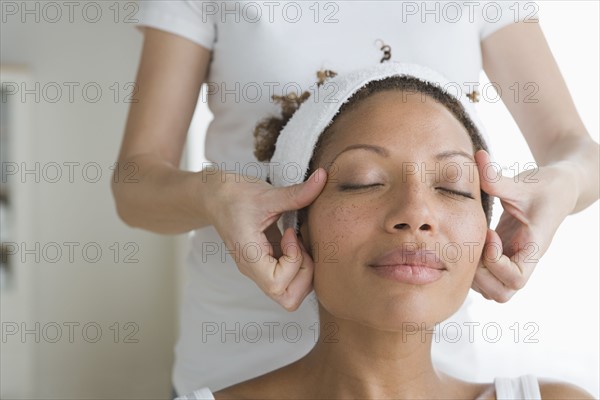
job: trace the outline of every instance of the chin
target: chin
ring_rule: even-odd
[[[381,291],[378,296],[364,291],[360,296],[353,297],[352,301],[341,302],[336,299],[319,299],[322,307],[330,314],[336,318],[352,321],[371,328],[383,331],[396,332],[421,330],[434,328],[435,324],[444,321],[456,312],[465,298],[449,298],[438,293],[434,295],[425,291],[418,293],[412,291],[408,293],[384,296]]]
[[[456,310],[450,307],[447,301],[431,301],[434,299],[420,299],[416,298],[411,301],[404,302],[403,304],[393,303],[388,303],[386,312],[381,315],[381,319],[373,319],[374,325],[378,324],[382,329],[395,331],[431,329],[438,323],[450,317]]]

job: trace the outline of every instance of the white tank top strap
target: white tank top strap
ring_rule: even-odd
[[[192,393],[184,396],[178,397],[174,400],[215,400],[215,399],[211,391],[208,387],[203,387],[203,388],[196,390]]]
[[[539,385],[537,378],[533,375],[525,375],[515,378],[495,378],[494,382],[495,386],[497,400],[513,400],[515,399],[540,400],[541,396]]]

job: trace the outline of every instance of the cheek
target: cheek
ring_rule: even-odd
[[[364,234],[369,228],[369,224],[373,223],[373,208],[366,207],[365,205],[355,201],[333,201],[321,195],[311,206],[308,215],[311,246],[320,245],[320,246],[333,245],[341,249],[345,249],[352,248],[352,243],[360,243],[363,239]]]
[[[308,215],[311,254],[315,263],[314,278],[314,286],[318,297],[323,303],[333,306],[343,293],[353,289],[356,284],[353,280],[354,274],[348,273],[350,269],[357,268],[356,259],[361,247],[367,242],[370,235],[368,224],[373,222],[373,214],[356,204],[324,201],[319,198],[312,205]]]
[[[448,220],[448,226],[450,230],[449,238],[450,240],[447,246],[447,251],[443,251],[443,256],[461,267],[460,269],[466,275],[474,275],[476,269],[479,264],[484,247],[487,230],[487,224],[485,215],[483,210],[473,210],[468,213],[454,216]]]
[[[474,277],[482,255],[487,229],[487,224],[484,213],[474,209],[469,213],[450,214],[444,222],[448,240],[438,248],[441,258],[445,260],[451,270],[450,279],[444,283],[445,303],[439,307],[457,310],[465,299],[473,282]]]

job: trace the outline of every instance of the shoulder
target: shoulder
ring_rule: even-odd
[[[540,391],[542,399],[595,399],[592,395],[583,389],[575,385],[562,381],[547,379],[539,379]]]
[[[541,398],[542,400],[587,399],[594,399],[593,396],[583,389],[575,385],[562,381],[539,378],[538,380]],[[494,383],[490,383],[481,385],[476,397],[477,400],[497,400],[496,388]]]
[[[224,389],[214,393],[213,392],[213,396],[215,400],[233,400],[244,399],[244,397],[240,397],[234,393],[230,393],[227,389]]]
[[[283,398],[287,395],[293,397],[293,393],[298,393],[291,390],[295,387],[293,379],[287,373],[288,368],[285,367],[269,372],[259,376],[225,388],[217,392],[213,393],[215,400],[229,400],[252,399],[279,399]]]
[[[243,385],[236,385],[225,388],[213,393],[214,400],[235,400],[250,399],[249,394],[245,389]]]
[[[247,381],[223,389],[213,394],[215,400],[232,400],[255,399],[271,399],[282,398],[280,397],[270,397],[273,391],[260,386],[257,382]]]
[[[234,400],[249,399],[256,395],[256,391],[250,380],[245,382],[239,383],[228,387],[213,393],[215,400]]]

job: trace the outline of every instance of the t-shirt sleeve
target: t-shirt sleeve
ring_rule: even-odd
[[[537,21],[539,18],[539,5],[534,1],[521,1],[503,0],[501,1],[494,1],[476,2],[475,14],[480,20],[480,39],[481,41],[500,29],[513,23],[525,23]]]
[[[148,0],[138,0],[139,7],[137,17],[136,29],[142,31],[142,27],[150,27],[166,31],[186,38],[212,51],[216,35],[216,28],[210,3],[215,4],[214,2],[179,0],[168,0],[164,1]]]

